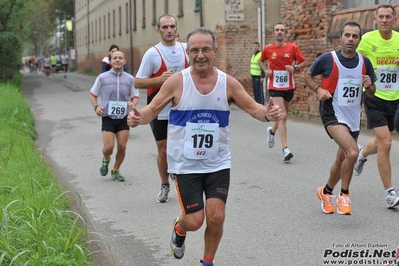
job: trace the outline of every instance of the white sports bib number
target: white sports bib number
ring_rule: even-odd
[[[337,88],[338,98],[337,96],[338,104],[338,105],[343,106],[352,106],[357,105],[361,103],[362,93],[362,80],[360,79],[339,79],[338,81]]]
[[[219,147],[219,124],[215,123],[194,123],[186,122],[186,130],[184,146],[183,154],[185,158],[192,159],[208,159],[216,157]]]
[[[127,102],[121,101],[109,101],[108,109],[108,113],[109,115],[113,115],[122,116],[127,115],[128,111],[127,104]]]
[[[378,66],[377,69],[377,88],[380,90],[398,90],[399,88],[398,84],[399,78],[399,67],[389,66]]]
[[[289,86],[289,75],[288,71],[282,70],[274,70],[273,73],[274,80],[273,85],[276,88],[288,88]]]

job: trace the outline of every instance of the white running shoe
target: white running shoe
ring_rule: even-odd
[[[288,148],[284,149],[283,150],[283,161],[286,162],[290,161],[291,158],[293,158],[293,154],[291,152]]]
[[[267,130],[268,135],[267,140],[269,148],[273,148],[274,144],[274,139],[275,135],[271,133],[272,129],[272,127],[268,127]]]
[[[175,227],[179,219],[179,217],[176,217],[173,222],[173,226],[172,235],[170,242],[170,246],[172,254],[173,254],[176,259],[180,259],[184,256],[185,248],[185,236],[181,236],[176,232]]]
[[[357,158],[357,159],[354,166],[354,174],[355,176],[359,176],[362,172],[364,164],[367,160],[368,159],[361,159]],[[359,155],[362,151],[363,147],[359,144],[358,143]]]
[[[170,190],[170,187],[167,185],[161,185],[161,187],[156,200],[157,200],[158,203],[165,203],[169,201],[168,194]]]
[[[386,199],[387,204],[387,208],[390,209],[394,208],[399,205],[399,195],[394,191],[396,190],[391,190],[393,191],[389,192],[388,197]]]

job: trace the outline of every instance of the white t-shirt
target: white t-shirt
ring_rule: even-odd
[[[64,64],[68,64],[68,56],[66,55],[61,55],[61,63]]]
[[[186,48],[186,43],[176,42],[174,46],[166,46],[159,42],[156,46],[158,48],[167,67],[167,69],[173,69],[175,73],[180,71],[185,68],[184,63],[184,55],[189,63],[189,58],[185,50]],[[162,61],[161,57],[155,47],[150,47],[144,55],[138,71],[135,78],[148,78],[159,71]]]
[[[165,46],[161,42],[156,45],[157,48],[153,47],[149,48],[143,57],[138,71],[135,78],[149,78],[160,70],[162,63],[162,58],[167,69],[173,69],[173,74],[181,71],[186,68],[185,61],[189,62],[189,58],[186,52],[186,43],[176,42],[174,46]],[[169,115],[169,111],[171,106],[171,102],[158,114],[158,120],[167,120]]]

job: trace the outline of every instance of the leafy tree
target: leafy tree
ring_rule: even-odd
[[[57,26],[57,19],[64,20],[64,13],[55,13],[55,10],[65,11],[67,19],[71,19],[74,15],[74,0],[66,0],[62,1],[56,0],[0,0],[0,7],[0,81],[6,81],[12,78],[20,65],[22,56],[24,52],[29,53],[33,55],[40,51],[40,53],[50,53],[50,46],[48,41],[50,35],[54,36],[54,32]],[[68,47],[73,46],[74,42],[73,32],[68,32]]]
[[[0,4],[0,54],[2,55],[0,58],[0,80],[5,81],[9,80],[13,77],[15,72],[18,68],[18,66],[21,62],[21,48],[23,41],[27,39],[27,33],[30,29],[27,25],[26,16],[28,12],[30,4],[23,0],[2,0]]]
[[[41,56],[46,53],[49,53],[49,40],[51,36],[54,36],[54,31],[56,27],[56,23],[55,23],[50,20],[50,15],[54,12],[50,12],[51,9],[49,1],[38,1],[37,5],[35,5],[33,11],[28,18],[30,26],[30,32],[28,38],[28,42],[29,48],[27,52],[30,54],[37,54]]]
[[[62,21],[64,24],[64,14],[55,12],[55,10],[65,12],[67,20],[71,20],[74,16],[74,0],[66,0],[62,1],[56,0],[49,0],[49,8],[52,12],[49,19],[55,24],[57,24],[56,20]],[[67,47],[73,47],[74,45],[74,40],[73,31],[67,31],[67,43],[68,41]],[[66,46],[64,42],[62,47]]]

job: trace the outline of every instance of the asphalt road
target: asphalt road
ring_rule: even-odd
[[[330,167],[335,157],[337,146],[327,135],[319,119],[312,121],[290,117],[288,124],[288,141],[294,157],[290,163],[283,163],[281,145],[277,136],[275,148],[269,149],[266,142],[266,129],[270,124],[258,122],[233,105],[231,115],[231,146],[233,158],[231,185],[226,211],[224,234],[215,259],[215,265],[281,265],[316,266],[333,264],[332,259],[341,260],[341,265],[382,265],[384,254],[389,257],[394,249],[399,245],[398,228],[399,209],[387,210],[383,190],[376,166],[376,156],[370,157],[360,177],[353,177],[351,189],[353,215],[349,216],[323,214],[315,192],[318,187],[326,183]],[[120,170],[127,180],[122,183],[112,181],[109,175],[105,177],[100,176],[99,169],[102,157],[101,120],[95,114],[89,101],[89,91],[96,78],[70,72],[65,80],[60,72],[48,80],[42,75],[24,74],[23,91],[35,117],[38,138],[36,142],[41,152],[46,155],[57,177],[73,198],[81,200],[74,205],[80,208],[90,225],[89,229],[93,238],[99,240],[92,246],[99,250],[95,265],[139,266],[158,265],[200,265],[203,249],[203,228],[196,232],[189,232],[186,239],[186,252],[183,259],[177,260],[170,254],[169,243],[173,218],[181,212],[175,190],[171,190],[169,203],[161,204],[155,201],[160,185],[156,164],[156,147],[148,124],[131,130],[126,159]],[[399,144],[397,135],[393,142],[391,157],[394,176],[393,183],[399,188],[398,172]],[[358,141],[364,145],[372,136],[370,131],[363,129]],[[147,102],[144,89],[141,93],[140,108]]]

